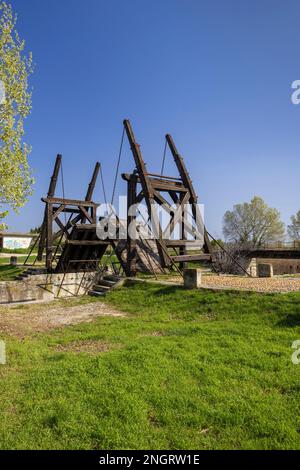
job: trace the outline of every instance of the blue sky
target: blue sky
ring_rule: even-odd
[[[34,169],[36,181],[34,194],[18,216],[12,214],[8,219],[9,229],[25,231],[40,223],[43,209],[40,197],[45,196],[56,153],[63,153],[66,196],[79,198],[84,195],[96,159],[102,162],[107,191],[110,196],[124,117],[131,120],[149,170],[160,171],[165,132],[170,132],[185,159],[201,202],[205,204],[207,228],[215,235],[222,235],[222,215],[236,203],[249,200],[255,195],[261,195],[268,204],[279,209],[285,222],[300,208],[299,188],[300,166],[300,107],[291,103],[291,83],[300,77],[299,41],[300,2],[292,0],[138,0],[12,0],[18,16],[18,31],[33,54],[36,67],[31,81],[33,88],[33,111],[26,124],[26,139],[33,147],[30,163]],[[120,171],[132,171],[133,161],[126,142]],[[166,173],[175,175],[169,155]],[[100,183],[93,199],[103,200]],[[119,177],[118,192],[124,194],[124,186]]]

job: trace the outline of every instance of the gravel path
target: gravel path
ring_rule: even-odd
[[[251,278],[239,276],[220,275],[202,275],[202,284],[203,288],[222,289],[231,289],[271,293],[283,293],[300,291],[300,278],[285,278],[280,276],[271,278]],[[178,276],[174,277],[169,277],[167,281],[178,284],[183,284],[183,279]]]
[[[281,277],[265,278],[252,278],[233,276],[217,276],[214,275],[210,276],[202,276],[202,282],[205,287],[247,290],[262,292],[287,292],[300,291],[300,278],[285,278]]]

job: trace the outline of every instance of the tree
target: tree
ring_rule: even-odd
[[[28,233],[33,234],[39,234],[41,232],[42,226],[40,226],[30,229],[30,232]]]
[[[255,196],[250,203],[236,204],[232,211],[227,211],[224,216],[223,223],[223,232],[227,241],[249,246],[255,248],[259,247],[268,242],[283,240],[285,233],[284,225],[280,219],[280,214],[276,209],[268,207],[261,197]]]
[[[299,240],[300,240],[300,211],[298,211],[297,214],[292,216],[291,219],[291,223],[292,224],[288,225],[288,234],[290,239],[294,241]]]
[[[20,39],[16,29],[16,18],[10,6],[3,0],[0,5],[0,99],[0,220],[8,214],[10,208],[16,211],[25,204],[31,192],[33,181],[28,162],[28,156],[31,149],[23,140],[24,130],[24,121],[31,111],[31,95],[28,84],[28,78],[32,71],[32,59],[31,54],[25,55],[24,51],[25,43]],[[2,224],[1,229],[6,225]]]
[[[238,275],[244,275],[246,267],[247,261],[244,251],[244,247],[240,246],[236,243],[230,243],[220,245],[225,249],[221,249],[219,245],[215,248],[214,255],[214,270],[219,273],[222,273]]]

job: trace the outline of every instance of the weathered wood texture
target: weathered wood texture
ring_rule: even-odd
[[[138,204],[144,201],[148,210],[148,216],[151,216],[151,229],[156,242],[162,268],[170,268],[179,262],[181,270],[185,267],[185,263],[202,260],[212,260],[212,249],[209,238],[202,219],[198,205],[198,199],[183,159],[179,154],[172,138],[168,133],[166,138],[180,177],[166,176],[148,172],[139,146],[136,141],[130,122],[125,119],[124,126],[129,141],[136,167],[132,175],[125,173],[121,175],[128,185],[128,195],[131,202]],[[134,250],[132,241],[128,239],[128,253],[126,270],[129,275],[135,275],[135,267],[134,257],[138,255]],[[163,230],[157,211],[157,203],[170,215],[170,221]],[[201,255],[189,255],[186,247],[190,246],[198,249],[202,236],[204,240],[203,250],[206,256]],[[182,217],[187,204],[191,207],[193,223]],[[179,222],[181,234],[180,240],[172,240],[175,229]],[[132,185],[132,180],[135,176],[135,186],[140,185],[141,190],[137,192],[135,187],[133,198]],[[180,249],[173,257],[169,251],[171,247]],[[165,192],[170,197],[172,205],[166,198]],[[192,236],[194,240],[187,240],[188,235]]]

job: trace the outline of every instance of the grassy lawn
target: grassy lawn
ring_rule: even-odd
[[[14,280],[17,275],[21,274],[24,270],[24,268],[11,266],[6,264],[2,264],[0,261],[0,281],[7,281]]]
[[[9,265],[10,263],[10,258],[8,257],[1,257],[0,255],[0,265]],[[18,259],[18,264],[23,264],[27,258],[26,254],[25,256],[19,256]],[[35,260],[35,256],[33,255],[34,256],[30,256],[28,260],[28,264],[29,264]]]
[[[10,258],[8,258],[0,257],[0,281],[7,281],[14,280],[16,276],[22,273],[26,268],[21,265],[25,262],[27,256],[21,256],[19,257],[18,258],[18,265],[20,266],[14,267],[15,266],[10,266]],[[29,264],[35,260],[35,256],[30,256],[28,262]]]
[[[104,301],[128,313],[125,318],[101,317],[95,321],[24,338],[1,335],[7,342],[8,364],[0,367],[1,392],[0,411],[0,448],[81,449],[277,449],[300,448],[300,366],[291,364],[292,341],[300,338],[300,293],[269,295],[236,292],[186,291],[181,287],[140,283],[114,291]],[[93,301],[96,309],[98,300],[82,299],[73,303]],[[30,314],[30,306],[21,308],[25,315]]]

